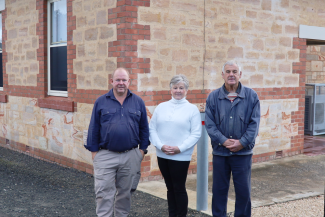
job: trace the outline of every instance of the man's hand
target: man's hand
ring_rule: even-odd
[[[161,149],[166,155],[174,155],[180,153],[180,151],[178,147],[177,146],[173,146],[163,145]]]
[[[95,156],[98,152],[99,151],[95,152],[92,152],[92,160],[94,160]]]
[[[226,148],[227,148],[232,152],[237,152],[244,148],[240,142],[241,141],[237,140],[229,139],[234,142],[232,143],[234,144],[226,146]]]
[[[144,157],[144,155],[145,155],[143,150],[141,149],[139,149],[142,155],[142,161]]]
[[[234,140],[232,139],[228,139],[223,143],[223,147],[224,145],[227,149],[229,145],[230,146],[234,144]]]

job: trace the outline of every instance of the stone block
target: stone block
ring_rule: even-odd
[[[114,73],[113,72],[116,68],[116,62],[114,62],[114,61],[109,59],[105,61],[106,69],[105,67],[106,72],[110,73]],[[114,60],[116,61],[116,59]]]
[[[288,60],[297,60],[298,62],[299,58],[299,51],[293,51],[295,50],[291,51],[288,51]],[[308,60],[308,56],[307,54],[307,58]]]
[[[231,30],[234,31],[238,31],[239,30],[239,26],[236,24],[232,23],[231,26]]]
[[[105,56],[105,58],[108,54],[108,43],[106,42],[102,42],[104,43],[98,43],[98,48],[97,46],[98,51],[97,52],[98,56]]]
[[[175,10],[191,11],[195,11],[197,10],[197,6],[198,5],[187,2],[176,1],[172,1],[171,6],[170,4],[170,8],[177,9]]]
[[[273,19],[273,14],[269,12],[260,12],[258,15],[258,17],[259,19],[264,21],[265,19],[265,21],[269,20],[273,20],[274,18]]]
[[[182,37],[182,43],[186,45],[191,46],[203,47],[204,45],[204,40],[203,35],[186,34],[185,33]]]
[[[285,33],[288,34],[296,34],[294,35],[298,34],[298,26],[296,26],[286,25],[285,28]]]
[[[38,63],[30,63],[30,72],[38,73]]]
[[[140,86],[147,87],[156,87],[160,84],[159,83],[158,77],[144,77],[140,79]]]
[[[151,55],[155,55],[156,53],[156,43],[148,42],[143,42],[139,43],[139,48],[138,48],[140,52],[139,51],[139,56],[144,57],[150,57]]]
[[[264,50],[264,41],[261,39],[254,39],[253,42],[252,48],[255,50],[261,51]]]
[[[299,85],[299,75],[295,74],[291,75],[288,75],[284,77],[284,82],[286,86],[291,87],[298,87]]]
[[[77,56],[80,57],[84,57],[85,55],[85,48],[84,44],[81,44],[77,46]]]
[[[27,81],[26,81],[28,85],[35,86],[37,85],[37,76],[35,75],[30,75],[28,76],[27,77]]]
[[[274,47],[278,45],[277,40],[274,38],[266,38],[265,40],[265,44],[268,48],[270,46]]]
[[[243,48],[241,47],[233,47],[231,46],[228,50],[227,54],[228,58],[243,58]]]
[[[118,0],[104,0],[104,5],[103,3],[104,7],[112,8],[115,8],[116,6],[116,1]]]
[[[161,28],[154,28],[153,31],[153,39],[164,40],[166,40],[167,39],[166,34],[166,29],[168,28],[164,27],[159,27]]]
[[[33,37],[32,40],[32,46],[33,48],[37,48],[38,46],[38,38],[37,37]]]
[[[83,67],[82,66],[83,61],[75,61],[74,59],[74,70],[76,73],[77,74],[82,71]]]
[[[85,32],[85,39],[86,41],[90,41],[97,40],[98,32],[98,28],[90,28],[92,29],[87,29]]]
[[[73,4],[73,10],[74,14],[81,12],[82,12],[82,7],[83,9],[82,4],[84,2],[79,1],[79,2],[74,1]]]
[[[260,4],[260,0],[239,0],[240,3],[251,4],[255,5],[259,5]]]
[[[159,71],[163,70],[163,62],[159,60],[154,60],[153,63],[153,69],[157,71]]]
[[[176,74],[182,74],[186,76],[187,78],[191,78],[192,76],[192,78],[196,76],[197,68],[191,65],[185,65],[187,66],[182,65],[178,65],[176,68]]]
[[[268,25],[263,22],[255,22],[254,27],[255,25],[255,30],[265,33],[270,32],[270,28],[269,25]]]
[[[188,51],[186,50],[174,50],[172,54],[172,60],[178,62],[186,62],[188,59]]]
[[[114,28],[112,27],[102,26],[104,27],[100,27],[100,39],[108,39],[113,37],[114,35]]]
[[[323,69],[323,62],[321,61],[311,61],[311,71],[322,71]]]
[[[77,27],[83,27],[87,26],[87,20],[86,16],[82,17],[78,17],[77,20]]]
[[[256,75],[252,75],[250,78],[250,86],[253,87],[263,87],[263,75],[261,74],[254,74]]]
[[[224,37],[220,36],[218,42],[218,43],[232,45],[230,44],[235,44],[235,42],[234,38],[228,37]]]
[[[281,53],[276,53],[275,55],[275,59],[278,60],[284,60],[285,58],[285,54]]]
[[[281,7],[286,8],[290,7],[289,6],[289,4],[290,0],[281,0]]]
[[[84,88],[85,86],[85,76],[79,75],[78,74],[77,79],[78,88]]]
[[[96,15],[96,24],[98,25],[103,24],[107,24],[108,20],[107,10],[100,10],[102,11],[98,11]]]
[[[152,7],[163,8],[168,8],[170,4],[170,0],[151,0],[152,6]]]
[[[174,13],[167,13],[165,14],[164,15],[164,24],[183,25],[186,25],[186,16],[182,14]]]
[[[140,8],[138,14],[139,12],[139,20],[140,22],[151,23],[161,23],[162,21],[162,17],[161,12],[153,12],[142,10],[141,9],[143,8]]]
[[[190,25],[197,26],[203,26],[203,21],[201,20],[190,19]]]
[[[280,37],[279,40],[279,44],[283,46],[290,47],[292,47],[291,38],[289,37]]]
[[[247,31],[253,30],[253,22],[249,20],[242,20],[241,23],[241,29]]]
[[[229,34],[229,26],[228,22],[217,22],[216,24],[215,22],[214,29],[216,33],[225,34]]]
[[[290,73],[291,71],[291,63],[280,63],[278,69],[279,72],[284,73]]]
[[[224,7],[220,6],[219,9],[219,14],[231,16],[229,15],[232,15],[232,8],[228,7]]]
[[[169,48],[165,48],[160,50],[160,54],[164,56],[168,56],[170,52],[170,49]]]
[[[87,73],[93,73],[95,71],[94,66],[85,66],[85,68],[84,72]]]
[[[257,17],[257,13],[258,12],[254,11],[247,10],[246,13],[246,17],[251,18],[256,18]]]
[[[97,74],[94,78],[93,82],[94,86],[98,89],[107,89],[108,85],[107,75],[106,77],[105,77],[98,75]]]
[[[74,31],[73,34],[73,39],[74,43],[78,43],[83,42],[83,32],[81,31],[76,32],[78,31]]]
[[[39,147],[44,150],[47,150],[48,148],[47,138],[43,137],[38,137],[39,143]]]
[[[28,28],[26,27],[22,27],[24,28],[20,28],[18,32],[18,36],[21,37],[27,36],[28,34]]]
[[[34,51],[27,51],[26,54],[26,60],[36,60],[36,52]]]
[[[258,72],[268,72],[269,70],[269,66],[268,62],[260,61],[257,63],[258,67]]]
[[[13,29],[9,30],[8,34],[8,38],[11,39],[15,39],[17,36],[17,29]]]
[[[245,58],[250,59],[258,59],[259,57],[259,53],[257,52],[247,52],[245,56]]]
[[[282,25],[275,23],[273,23],[271,29],[272,33],[277,34],[281,34],[282,32]]]
[[[268,0],[262,0],[261,5],[262,9],[265,10],[271,11],[272,9],[272,1]]]

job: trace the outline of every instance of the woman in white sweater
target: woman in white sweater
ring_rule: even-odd
[[[169,217],[181,217],[186,216],[188,207],[188,198],[185,185],[189,166],[194,147],[201,135],[201,120],[199,111],[197,107],[186,100],[186,96],[189,85],[187,78],[183,75],[180,74],[175,76],[171,79],[170,84],[172,99],[166,102],[159,104],[155,110],[149,125],[150,137],[150,141],[156,148],[158,164],[165,181],[167,189],[167,193]]]

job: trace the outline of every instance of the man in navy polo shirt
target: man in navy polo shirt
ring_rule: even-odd
[[[116,217],[124,217],[128,216],[131,205],[131,187],[135,177],[140,173],[141,163],[149,145],[149,133],[146,109],[143,100],[128,89],[130,82],[129,74],[127,70],[123,68],[119,68],[114,71],[111,81],[113,87],[109,92],[99,97],[95,102],[89,127],[86,148],[92,152],[94,170],[96,203],[96,212],[98,216],[113,216],[113,211]]]

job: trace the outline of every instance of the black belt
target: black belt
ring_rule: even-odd
[[[116,153],[125,153],[134,149],[138,147],[134,147],[130,149],[124,151],[118,152],[114,151],[104,148],[100,147],[99,149],[101,150],[102,149],[110,151]]]

